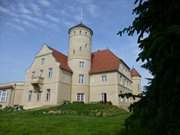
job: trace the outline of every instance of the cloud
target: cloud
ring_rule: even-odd
[[[50,6],[50,2],[47,0],[39,0],[39,2],[42,6],[49,7]]]
[[[48,22],[40,18],[28,15],[22,15],[23,18],[36,23],[41,25],[46,26],[47,23]]]
[[[11,16],[16,16],[17,18],[18,15],[10,10],[4,7],[0,6],[0,12],[4,13]]]
[[[87,10],[90,14],[92,17],[97,17],[99,15],[97,9],[99,8],[94,4],[91,4],[87,5]]]
[[[30,10],[23,5],[25,4],[19,3],[18,6],[21,13],[26,14],[31,14],[32,13],[31,10]]]
[[[21,26],[13,23],[8,22],[5,24],[20,31],[25,31],[24,27]]]
[[[57,23],[60,21],[59,18],[56,17],[48,14],[47,13],[46,18],[47,18],[51,21]]]

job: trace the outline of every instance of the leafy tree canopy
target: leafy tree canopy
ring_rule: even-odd
[[[138,56],[137,60],[144,63],[142,66],[150,71],[154,77],[147,88],[148,90],[145,97],[134,105],[133,114],[126,120],[126,124],[125,135],[180,135],[180,0],[135,0],[136,8],[132,11],[136,16],[131,26],[122,30],[117,34],[121,35],[124,33],[128,33],[128,35],[132,35],[136,32],[138,35],[138,41],[139,47],[141,51]],[[148,36],[144,37],[145,33]]]

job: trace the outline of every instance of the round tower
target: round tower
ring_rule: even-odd
[[[72,86],[71,97],[71,101],[79,101],[88,102],[89,100],[89,73],[91,65],[91,53],[92,39],[93,31],[88,27],[82,23],[79,24],[70,28],[68,32],[69,34],[69,46],[68,59],[68,63],[73,72],[72,79]]]

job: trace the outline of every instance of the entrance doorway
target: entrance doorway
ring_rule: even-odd
[[[107,103],[107,93],[102,93],[102,101],[103,103]]]

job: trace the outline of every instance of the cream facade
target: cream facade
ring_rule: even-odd
[[[69,45],[68,56],[65,55],[52,48],[51,49],[48,45],[44,45],[35,57],[33,62],[27,70],[24,83],[0,84],[0,103],[4,106],[10,106],[18,104],[24,106],[24,108],[33,108],[37,107],[63,104],[66,101],[73,102],[75,101],[88,103],[93,102],[97,102],[101,101],[105,102],[109,101],[113,104],[117,106],[121,106],[123,102],[130,103],[134,101],[126,100],[122,99],[119,95],[125,93],[131,93],[137,95],[141,92],[140,87],[141,77],[136,74],[131,75],[131,70],[124,61],[119,58],[113,54],[110,50],[103,50],[91,53],[93,31],[88,27],[81,23],[69,29]]]

